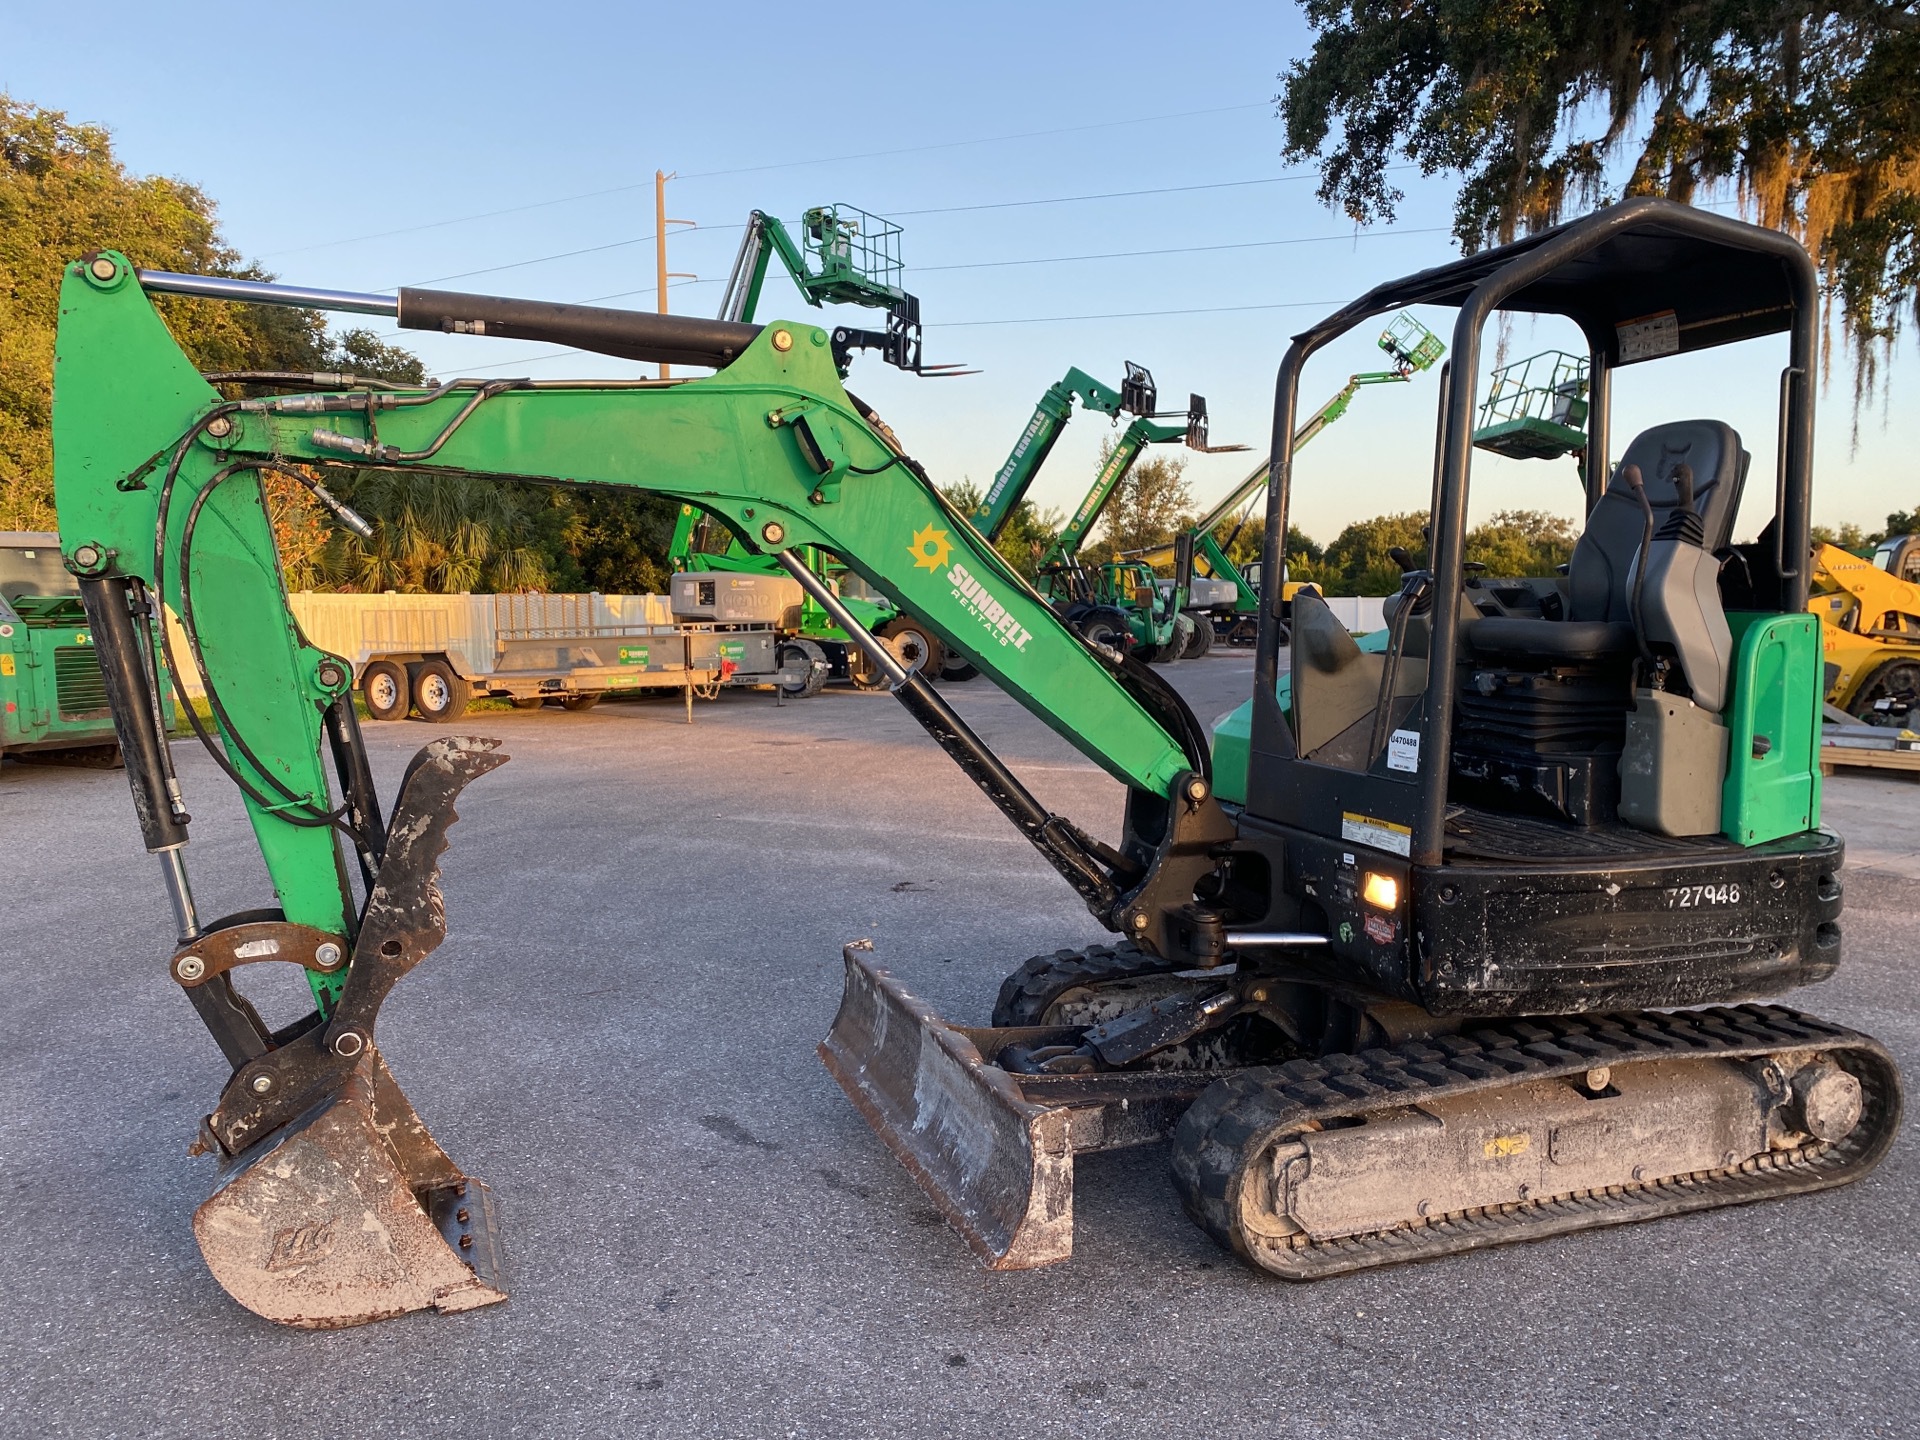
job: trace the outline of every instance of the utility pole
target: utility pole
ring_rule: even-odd
[[[670,278],[698,278],[690,273],[668,271],[667,244],[668,226],[675,224],[693,226],[697,222],[667,218],[665,203],[665,187],[667,181],[676,177],[677,172],[656,171],[655,180],[656,205],[657,312],[663,315],[669,313],[668,298],[668,286]],[[670,378],[670,368],[664,361],[659,368],[659,378],[664,379]]]

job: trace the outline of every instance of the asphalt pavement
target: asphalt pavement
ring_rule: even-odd
[[[883,1436],[1409,1436],[1905,1436],[1920,1433],[1919,1143],[1909,1132],[1875,1174],[1837,1192],[1576,1236],[1296,1287],[1253,1273],[1219,1250],[1181,1214],[1160,1146],[1080,1161],[1075,1255],[1064,1266],[1009,1275],[984,1272],[847,1102],[814,1056],[839,997],[842,943],[867,936],[894,972],[950,1019],[984,1023],[1001,975],[1031,954],[1103,937],[1076,897],[886,695],[833,690],[780,707],[766,693],[730,693],[683,721],[677,702],[471,715],[456,729],[501,738],[513,761],[466,792],[443,869],[450,938],[392,997],[380,1033],[394,1070],[444,1147],[493,1188],[503,1216],[511,1300],[487,1310],[316,1334],[276,1328],[231,1303],[203,1268],[188,1225],[214,1167],[185,1153],[226,1067],[163,968],[173,938],[155,865],[142,851],[120,773],[0,767],[5,914],[0,926],[0,1187],[0,1435],[30,1437]],[[1830,780],[1828,813],[1855,844],[1840,974],[1794,1002],[1879,1036],[1911,1074],[1920,1055],[1920,792],[1909,781]],[[1119,787],[1012,701],[979,681],[946,692],[1048,803],[1111,838],[1119,826]],[[187,741],[177,748],[195,822],[189,860],[203,916],[271,902],[249,830],[214,767]],[[1167,671],[1208,721],[1248,693],[1249,657],[1227,651]],[[407,722],[367,730],[384,789],[434,729]],[[290,986],[270,998],[269,1020],[293,1017]]]

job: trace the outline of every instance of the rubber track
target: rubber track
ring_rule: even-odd
[[[1752,1005],[1670,1013],[1654,1012],[1517,1021],[1387,1049],[1293,1061],[1224,1078],[1205,1091],[1174,1128],[1171,1159],[1175,1184],[1192,1219],[1256,1267],[1299,1281],[1489,1246],[1829,1188],[1857,1179],[1878,1163],[1897,1133],[1901,1107],[1899,1073],[1885,1048],[1869,1037],[1784,1007]],[[1239,1188],[1252,1170],[1263,1184],[1270,1147],[1311,1124],[1521,1083],[1580,1075],[1589,1069],[1659,1059],[1740,1059],[1811,1048],[1831,1053],[1863,1083],[1863,1119],[1845,1140],[1761,1156],[1732,1167],[1458,1212],[1363,1235],[1314,1243],[1303,1234],[1280,1239],[1243,1234],[1237,1224]]]
[[[1059,996],[1072,989],[1157,974],[1171,973],[1176,967],[1169,961],[1141,950],[1129,940],[1110,946],[1095,946],[1080,950],[1061,950],[1029,959],[1003,981],[993,1012],[993,1027],[1012,1027],[1042,1024],[1047,1010]]]

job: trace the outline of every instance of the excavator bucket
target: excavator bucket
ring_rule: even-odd
[[[1204,1086],[1189,1072],[1036,1075],[1011,1073],[994,1063],[1001,1050],[1018,1043],[1045,1044],[1079,1032],[1052,1027],[968,1028],[947,1024],[872,961],[870,944],[859,942],[844,948],[845,977],[841,1008],[819,1052],[826,1067],[875,1131],[989,1268],[997,1270],[1036,1268],[1069,1258],[1073,1239],[1073,1159],[1076,1152],[1122,1148],[1162,1139]]]
[[[369,1048],[333,1091],[296,1119],[234,1158],[223,1170],[220,1186],[194,1216],[195,1236],[214,1278],[240,1303],[266,1319],[301,1328],[341,1328],[431,1307],[447,1313],[503,1301],[497,1234],[488,1189],[460,1172],[429,1135],[376,1052]]]
[[[493,1213],[487,1188],[460,1171],[432,1137],[391,1075],[372,1037],[379,1008],[394,985],[439,944],[446,930],[437,869],[459,793],[470,780],[506,761],[493,740],[448,736],[427,745],[407,769],[388,829],[380,869],[362,917],[346,982],[329,1014],[315,1016],[295,1033],[262,1038],[263,1047],[237,1067],[205,1129],[203,1146],[223,1156],[219,1186],[193,1217],[195,1234],[209,1269],[234,1299],[267,1319],[302,1328],[342,1328],[426,1308],[459,1312],[505,1299]],[[173,961],[174,974],[227,986],[229,964],[270,952],[284,958],[304,944],[301,928],[270,922],[219,929],[195,940]]]

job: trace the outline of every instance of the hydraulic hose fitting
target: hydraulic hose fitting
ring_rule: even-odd
[[[370,440],[345,435],[324,428],[313,430],[308,438],[315,448],[372,460],[389,463],[396,461],[401,453],[396,446],[378,444]]]

